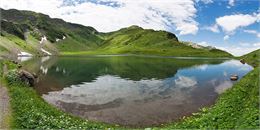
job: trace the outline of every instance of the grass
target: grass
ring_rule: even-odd
[[[174,56],[193,57],[221,57],[223,58],[228,57],[232,57],[232,56],[226,53],[216,52],[208,50],[196,49],[191,49],[193,48],[183,46],[171,48],[169,47],[159,48],[161,49],[155,48],[143,48],[137,47],[131,46],[133,47],[113,47],[109,49],[100,49],[87,51],[83,51],[71,52],[72,51],[62,52],[59,54],[64,55],[72,55],[76,56],[89,55],[99,55],[122,54],[128,54],[147,55],[168,56]]]
[[[173,34],[165,31],[156,31],[149,29],[143,29],[140,27],[134,26],[129,27],[121,29],[117,31],[105,34],[103,35],[104,40],[101,45],[96,48],[92,48],[92,50],[84,51],[71,51],[70,49],[62,50],[61,55],[83,55],[106,54],[136,54],[149,55],[170,56],[178,56],[195,57],[193,56],[202,57],[232,57],[232,55],[226,52],[216,49],[208,49],[204,48],[196,49],[182,43],[178,41],[177,37]]]
[[[245,61],[246,62],[251,65],[255,67],[259,66],[260,60],[260,49],[256,50],[250,53],[240,57],[237,58],[240,59],[244,59]]]

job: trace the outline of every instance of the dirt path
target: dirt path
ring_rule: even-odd
[[[7,129],[9,128],[10,111],[11,113],[10,108],[9,100],[10,102],[10,100],[7,89],[6,87],[3,87],[2,83],[1,85],[1,80],[0,82],[0,129]]]

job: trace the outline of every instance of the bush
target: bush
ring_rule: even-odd
[[[9,84],[13,84],[18,82],[22,82],[21,81],[19,77],[18,71],[15,69],[14,70],[10,70],[6,75],[5,77],[8,83]]]

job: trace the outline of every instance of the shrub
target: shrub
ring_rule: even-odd
[[[18,71],[16,69],[12,70],[8,71],[8,72],[5,77],[7,81],[9,84],[13,84],[18,82],[22,82],[21,81],[19,77]]]

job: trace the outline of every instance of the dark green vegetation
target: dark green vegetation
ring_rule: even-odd
[[[238,58],[240,59],[244,59],[246,63],[247,63],[255,67],[259,66],[260,60],[260,49],[256,50],[252,52],[247,54],[240,57]]]
[[[6,10],[1,9],[1,29],[1,40],[0,49],[3,52],[15,53],[16,48],[17,50],[29,52],[36,55],[41,55],[39,41],[41,37],[46,36],[48,41],[43,46],[44,49],[57,55],[59,51],[63,54],[70,55],[95,54],[137,54],[156,55],[179,56],[191,56],[214,57],[232,57],[232,55],[224,51],[209,47],[195,47],[194,44],[184,44],[183,42],[179,42],[177,37],[172,33],[164,31],[156,31],[149,29],[144,29],[137,26],[133,26],[121,29],[117,31],[108,33],[101,33],[95,30],[94,28],[66,22],[60,19],[52,18],[46,15],[29,11],[19,11],[14,9]]]

